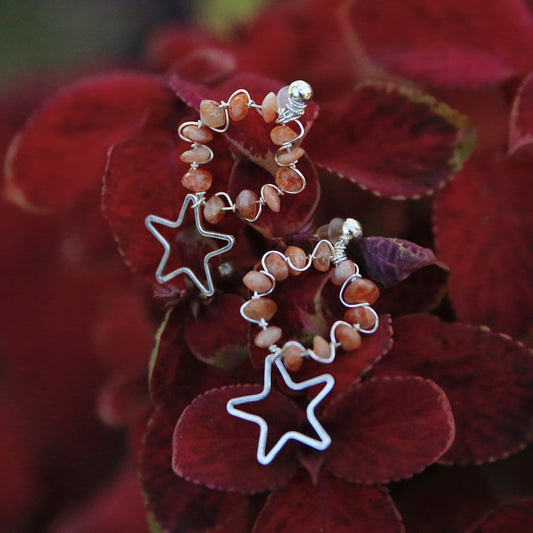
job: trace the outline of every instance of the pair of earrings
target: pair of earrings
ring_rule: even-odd
[[[260,464],[269,464],[289,440],[296,440],[317,450],[325,450],[332,440],[315,415],[315,408],[334,387],[335,379],[328,373],[300,382],[294,381],[289,372],[296,372],[307,358],[325,364],[333,362],[339,348],[348,351],[357,349],[361,342],[361,334],[372,334],[379,326],[379,317],[371,306],[380,294],[377,285],[360,275],[358,266],[346,257],[346,246],[351,239],[362,235],[360,223],[352,219],[346,219],[336,243],[321,239],[308,256],[301,248],[291,246],[283,253],[272,250],[263,254],[260,270],[250,271],[242,280],[253,296],[241,306],[241,316],[260,330],[254,337],[255,346],[269,350],[264,363],[263,387],[260,393],[230,399],[226,406],[228,414],[258,424],[260,431],[256,457]],[[181,274],[187,275],[204,296],[212,296],[215,290],[209,263],[212,258],[230,250],[236,241],[233,236],[205,229],[203,219],[214,225],[229,211],[248,222],[256,221],[265,207],[276,213],[280,207],[280,197],[286,194],[297,194],[305,189],[306,179],[296,166],[305,152],[298,144],[305,132],[300,119],[313,93],[309,84],[300,80],[280,90],[277,95],[270,92],[259,106],[245,89],[234,91],[227,102],[201,101],[199,121],[182,123],[178,130],[179,137],[192,144],[179,158],[191,166],[182,179],[183,186],[190,191],[185,197],[177,220],[173,221],[153,215],[147,216],[145,222],[148,229],[164,247],[164,253],[156,272],[156,279],[162,284]],[[278,167],[274,182],[263,185],[259,193],[243,189],[234,201],[226,192],[218,192],[207,199],[206,194],[212,183],[212,175],[200,167],[213,159],[213,153],[207,144],[213,137],[212,132],[226,132],[231,120],[237,121],[245,118],[251,108],[259,113],[267,123],[275,121],[281,125],[272,128],[271,139],[278,148],[275,158]],[[343,320],[338,320],[330,327],[329,340],[315,335],[312,347],[305,347],[298,341],[290,340],[280,345],[283,334],[282,328],[268,323],[277,313],[277,304],[270,296],[275,292],[276,286],[291,275],[297,275],[312,268],[324,273],[333,268],[330,279],[339,289],[339,301],[347,308]],[[267,453],[266,448],[269,427],[266,420],[237,407],[265,399],[271,391],[273,368],[278,370],[286,385],[295,392],[323,384],[320,391],[309,403],[306,409],[307,420],[317,436],[311,437],[298,431],[287,431]],[[181,267],[164,274],[171,250],[170,244],[155,227],[159,224],[173,229],[181,226],[189,209],[193,211],[196,229],[203,236],[223,241],[224,246],[205,255],[203,262],[205,285],[189,267]],[[294,123],[296,130],[287,124]]]

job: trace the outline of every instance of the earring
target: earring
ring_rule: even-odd
[[[338,348],[348,351],[357,349],[361,343],[361,334],[373,334],[379,326],[379,317],[371,306],[379,297],[379,289],[372,281],[362,277],[356,264],[347,258],[346,248],[349,241],[362,235],[360,223],[353,219],[347,219],[342,226],[342,233],[333,246],[329,240],[320,240],[308,256],[301,248],[289,246],[284,253],[269,250],[262,257],[260,271],[249,271],[243,278],[243,283],[253,293],[250,299],[241,306],[240,312],[244,319],[260,328],[254,339],[256,347],[268,349],[270,353],[265,360],[263,389],[260,393],[231,399],[227,402],[226,409],[233,416],[256,423],[261,427],[257,451],[257,459],[260,464],[269,464],[288,440],[296,440],[319,451],[326,449],[332,440],[317,419],[314,412],[316,406],[332,389],[335,382],[333,376],[327,373],[299,383],[292,380],[288,372],[298,371],[306,357],[325,364],[333,362]],[[327,272],[332,264],[334,268],[330,279],[333,284],[339,287],[339,300],[346,308],[344,319],[335,321],[329,330],[329,342],[322,336],[314,336],[312,347],[307,348],[295,340],[289,340],[282,345],[278,344],[283,335],[282,328],[268,323],[276,314],[278,307],[274,300],[267,297],[273,293],[278,283],[288,278],[290,274],[297,275],[313,267],[320,272]],[[265,450],[269,424],[262,418],[236,408],[236,406],[256,402],[267,397],[271,389],[273,365],[277,368],[289,389],[297,391],[324,383],[323,388],[308,405],[306,412],[308,421],[319,438],[312,438],[297,431],[287,431],[267,454]]]
[[[213,296],[214,288],[209,263],[210,259],[231,249],[235,241],[234,236],[206,230],[203,225],[203,219],[214,225],[218,224],[227,212],[231,212],[250,224],[260,218],[264,205],[277,214],[280,210],[280,197],[286,194],[298,194],[305,189],[306,179],[296,165],[306,152],[298,144],[305,134],[304,126],[299,119],[304,113],[308,102],[312,97],[312,89],[306,81],[298,80],[283,88],[276,95],[272,92],[266,95],[261,105],[257,104],[246,90],[240,89],[234,92],[227,101],[203,100],[200,105],[200,120],[184,122],[178,127],[178,134],[181,139],[191,143],[190,148],[181,154],[180,160],[191,165],[180,182],[189,191],[184,200],[177,220],[173,221],[151,214],[145,218],[146,227],[164,247],[164,253],[156,271],[155,277],[159,283],[164,283],[181,274],[187,275],[204,296]],[[239,121],[245,118],[250,109],[254,109],[268,123],[275,121],[279,124],[272,129],[270,135],[272,141],[278,148],[274,157],[278,167],[274,177],[274,182],[263,185],[258,193],[249,189],[242,190],[233,200],[227,192],[217,192],[206,200],[206,193],[211,188],[213,177],[211,173],[200,167],[212,161],[214,154],[207,144],[213,139],[213,132],[222,133],[228,130],[230,120]],[[170,244],[156,228],[157,224],[176,229],[182,225],[188,209],[193,209],[196,230],[202,235],[224,241],[225,245],[207,254],[202,262],[206,284],[201,282],[198,276],[188,267],[177,268],[169,273],[164,273],[171,251]],[[296,131],[288,123],[294,124]]]

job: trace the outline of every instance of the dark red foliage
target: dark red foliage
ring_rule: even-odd
[[[523,81],[515,97],[510,117],[509,148],[510,153],[514,153],[523,147],[527,147],[531,149],[531,144],[533,140],[533,74],[529,74]]]
[[[533,499],[529,498],[508,503],[496,509],[470,529],[468,529],[468,533],[495,533],[505,531],[529,531],[533,526]]]

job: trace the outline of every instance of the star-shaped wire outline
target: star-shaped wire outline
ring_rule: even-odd
[[[329,374],[324,374],[302,382],[297,383],[293,381],[281,360],[280,351],[265,357],[263,390],[259,393],[230,399],[226,405],[227,412],[231,415],[258,424],[260,429],[257,451],[257,461],[264,466],[270,463],[285,444],[290,440],[296,440],[319,451],[325,450],[331,443],[331,438],[317,419],[314,412],[315,408],[319,403],[332,389],[335,383],[334,377]],[[306,408],[307,419],[319,438],[313,438],[294,430],[289,431],[284,434],[266,455],[265,451],[269,427],[267,422],[261,417],[235,408],[235,406],[260,401],[269,395],[272,383],[272,364],[276,365],[287,386],[293,390],[299,391],[321,383],[325,384],[323,388],[312,400]]]
[[[214,295],[214,287],[209,264],[210,259],[228,251],[233,247],[235,240],[233,236],[207,230],[202,226],[200,209],[202,196],[188,193],[184,200],[177,220],[173,221],[154,215],[148,215],[145,219],[145,224],[148,229],[164,247],[164,253],[155,274],[157,281],[162,284],[181,274],[186,274],[206,297]],[[188,267],[180,267],[167,274],[163,275],[163,271],[165,268],[170,255],[171,248],[168,242],[157,230],[153,225],[155,223],[171,228],[176,228],[182,225],[187,210],[191,202],[194,213],[196,227],[199,233],[203,236],[215,239],[226,241],[226,245],[221,248],[211,251],[205,255],[203,262],[206,280],[206,286],[201,282],[193,271]]]

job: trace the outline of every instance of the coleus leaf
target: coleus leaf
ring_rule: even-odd
[[[218,527],[231,524],[235,527],[235,532],[247,530],[243,527],[236,527],[236,523],[243,522],[243,511],[246,511],[246,500],[244,496],[227,492],[219,492],[188,482],[174,474],[172,470],[172,434],[175,422],[185,404],[178,401],[156,409],[148,425],[140,455],[140,473],[148,511],[148,519],[152,530],[161,533],[172,533],[179,530],[194,533],[209,531],[218,531]]]
[[[386,286],[393,285],[402,281],[414,272],[428,266],[434,265],[447,270],[446,266],[438,260],[432,250],[403,239],[380,237],[359,238],[355,244],[362,257],[364,267],[369,277],[374,281]]]
[[[506,503],[497,508],[473,526],[467,530],[467,533],[497,533],[505,531],[527,531],[533,528],[533,498],[526,498]]]
[[[510,118],[509,145],[509,152],[512,154],[524,147],[531,147],[533,140],[533,73],[531,73],[522,81],[514,100]]]
[[[468,120],[462,115],[430,96],[413,89],[389,84],[366,84],[359,87],[345,97],[323,107],[321,115],[316,125],[310,132],[307,144],[309,153],[317,165],[328,169],[379,195],[400,199],[415,198],[432,193],[451,180],[473,148],[474,136]]]
[[[319,476],[317,483],[312,485],[308,476],[303,473],[289,481],[285,486],[277,488],[269,497],[254,525],[254,533],[269,533],[275,531],[300,531],[308,533],[326,531],[345,533],[356,531],[364,531],[369,533],[388,532],[402,532],[403,528],[400,517],[389,495],[384,489],[349,483],[324,473]]]
[[[262,388],[257,385],[238,385],[219,389],[214,389],[196,398],[183,412],[176,425],[173,444],[173,469],[181,477],[214,488],[251,493],[271,489],[291,477],[297,465],[292,441],[285,445],[270,465],[261,465],[256,458],[259,430],[257,425],[230,415],[226,412],[226,404],[229,399],[259,392]],[[269,427],[266,450],[269,450],[289,427],[293,430],[298,418],[298,409],[290,399],[273,389],[265,400],[251,405],[247,405],[245,410],[258,415],[268,421]]]
[[[479,152],[469,162],[457,180],[439,194],[435,205],[434,220],[437,254],[450,268],[449,295],[458,318],[466,322],[486,325],[495,330],[507,333],[518,338],[525,335],[531,326],[533,287],[527,281],[530,276],[530,266],[533,262],[533,215],[528,194],[533,188],[532,160],[528,153],[518,154],[510,158],[501,152]]]
[[[455,430],[452,412],[444,392],[433,382],[416,377],[398,377],[394,378],[375,378],[355,385],[326,406],[323,417],[325,426],[332,437],[332,445],[325,452],[325,467],[336,475],[353,482],[372,483],[384,483],[409,477],[435,462],[450,446],[453,441]]]
[[[477,328],[459,323],[447,324],[432,316],[419,314],[400,318],[394,321],[394,345],[387,358],[386,364],[392,364],[398,368],[433,380],[441,386],[449,398],[456,421],[456,437],[452,446],[441,460],[448,463],[485,462],[502,458],[522,448],[529,441],[531,416],[533,409],[533,355],[522,345],[505,336],[491,332],[484,328]]]
[[[531,68],[533,61],[525,51],[533,48],[533,18],[525,2],[518,0],[497,0],[488,5],[481,0],[462,2],[458,0],[449,0],[444,4],[438,0],[410,0],[392,5],[384,0],[363,0],[351,5],[348,15],[354,32],[371,58],[398,74],[422,83],[443,86],[465,88],[498,82]]]
[[[131,73],[118,74],[87,79],[65,89],[49,101],[27,124],[13,142],[6,165],[6,175],[9,182],[9,192],[11,199],[21,204],[41,210],[59,209],[69,207],[78,202],[88,192],[99,189],[109,147],[129,135],[137,129],[150,111],[165,109],[172,106],[173,96],[158,77]]]

